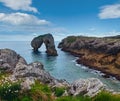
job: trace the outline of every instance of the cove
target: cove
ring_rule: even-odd
[[[110,88],[115,90],[116,91],[120,91],[120,81],[113,79],[107,79],[100,76],[101,73],[97,71],[93,70],[81,65],[78,65],[75,61],[77,58],[70,54],[66,52],[61,51],[60,49],[56,48],[59,55],[56,57],[51,56],[47,56],[45,50],[46,50],[44,44],[39,50],[39,52],[35,53],[32,50],[31,45],[30,47],[30,42],[22,41],[9,42],[5,41],[6,42],[0,42],[0,48],[9,48],[14,50],[26,59],[28,63],[34,62],[35,61],[39,61],[43,63],[46,70],[50,72],[50,74],[56,78],[61,79],[65,79],[70,82],[74,81],[80,78],[85,78],[94,77],[99,79]],[[58,42],[55,42],[56,46],[58,45]]]

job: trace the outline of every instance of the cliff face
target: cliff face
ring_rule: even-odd
[[[33,47],[34,51],[38,51],[38,50],[44,42],[45,45],[46,47],[46,53],[49,55],[55,56],[58,55],[56,50],[55,47],[54,39],[52,35],[50,34],[44,34],[46,35],[41,35],[37,37],[36,37],[32,40],[31,45]]]
[[[99,70],[105,73],[107,78],[110,75],[115,77],[120,80],[120,40],[119,36],[111,37],[99,38],[91,37],[75,36],[70,36],[62,40],[62,42],[60,42],[58,47],[62,49],[63,51],[67,51],[73,54],[74,55],[78,56],[80,58],[76,61],[80,64],[82,64],[89,67],[94,69]]]

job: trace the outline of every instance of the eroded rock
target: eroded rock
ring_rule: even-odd
[[[55,45],[53,36],[50,34],[44,34],[46,35],[41,35],[37,37],[36,37],[32,40],[31,45],[36,53],[37,50],[38,52],[38,50],[44,42],[45,45],[46,47],[46,53],[50,56],[54,56],[58,55],[57,52],[56,48],[55,50]]]
[[[87,79],[81,79],[76,81],[72,83],[70,88],[68,92],[69,92],[69,94],[74,96],[81,95],[85,95],[93,97],[94,96],[98,94],[104,87],[104,85],[99,79],[95,78],[91,78]]]
[[[72,54],[80,58],[77,59],[77,63],[81,64],[93,69],[100,71],[108,76],[112,76],[119,80],[120,80],[120,58],[119,60],[120,54],[120,36],[110,37],[106,37],[100,38],[94,37],[76,36],[68,36],[61,41],[58,46],[60,48],[64,51],[70,52]]]
[[[87,79],[78,80],[70,84],[65,80],[60,80],[56,79],[49,74],[49,72],[45,71],[43,64],[39,62],[34,62],[30,64],[27,64],[25,60],[15,52],[11,50],[6,49],[3,49],[1,53],[2,53],[1,59],[4,60],[1,62],[6,63],[11,65],[9,66],[12,66],[11,63],[12,65],[11,61],[14,62],[14,68],[10,67],[12,68],[13,73],[8,77],[11,82],[23,81],[21,82],[21,86],[23,90],[27,90],[31,89],[31,84],[32,86],[35,82],[35,80],[40,81],[40,83],[46,84],[52,87],[52,88],[57,87],[61,87],[68,88],[65,91],[64,96],[67,95],[71,95],[76,96],[80,94],[91,96],[91,97],[96,95],[103,87],[104,86],[102,82],[98,79],[93,78]],[[7,61],[10,59],[14,59],[9,62]],[[17,58],[18,55],[21,58]],[[15,55],[14,57],[11,55]],[[4,56],[3,54],[4,52]],[[5,50],[5,53],[4,51]],[[13,54],[10,54],[11,53]],[[14,58],[11,58],[12,57]],[[9,71],[9,68],[8,69]]]

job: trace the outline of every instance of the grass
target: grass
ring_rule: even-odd
[[[75,42],[77,38],[78,37],[73,36],[69,36],[68,38],[67,36],[67,42],[70,43]]]
[[[74,97],[70,96],[66,96],[62,97],[59,98],[55,100],[57,101],[93,101],[88,97],[78,96]]]
[[[5,84],[0,86],[0,98],[6,101],[12,101],[16,99],[17,99],[18,95],[19,97],[19,92],[21,88],[21,87],[19,83],[8,83],[6,82]]]
[[[3,83],[0,83],[0,101],[120,101],[120,95],[118,94],[114,94],[114,95],[108,92],[104,91],[100,92],[99,94],[92,98],[85,96],[80,95],[78,96],[62,96],[64,93],[66,89],[67,88],[60,88],[56,87],[52,88],[47,85],[43,84],[38,81],[36,81],[34,85],[32,85],[30,90],[22,90],[20,84],[20,82],[18,82],[12,83],[5,79],[6,75],[8,78],[8,75],[4,73],[0,74],[0,82],[3,81]]]
[[[120,101],[120,95],[116,94],[117,95],[114,95],[108,92],[104,91],[103,91],[97,95],[93,100],[94,101]]]
[[[32,99],[32,101],[52,101],[53,99],[52,90],[49,86],[48,88],[48,85],[43,84],[38,81],[37,80],[33,86],[32,84],[31,91],[30,89],[29,93]]]
[[[54,87],[55,96],[59,97],[62,96],[65,91],[65,88],[60,88],[56,87],[55,89]]]
[[[82,96],[78,96],[74,97],[70,96],[66,96],[57,98],[56,101],[120,101],[120,95],[118,94],[114,94],[114,95],[108,92],[104,91],[100,92],[99,94],[92,98],[85,96],[87,97]]]

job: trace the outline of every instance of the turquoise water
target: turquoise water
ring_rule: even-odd
[[[39,61],[43,63],[46,70],[50,72],[50,74],[56,78],[61,79],[65,79],[70,82],[72,82],[78,79],[82,78],[86,78],[93,77],[98,78],[105,84],[110,88],[115,90],[116,91],[120,91],[120,82],[114,79],[107,79],[102,77],[98,71],[92,70],[87,68],[87,67],[76,64],[75,59],[76,61],[77,57],[75,57],[70,54],[66,52],[64,52],[57,48],[58,54],[58,56],[54,57],[50,56],[48,57],[45,52],[45,47],[43,44],[42,47],[38,50],[41,52],[34,54],[30,45],[30,42],[26,42],[22,41],[23,42],[0,42],[0,48],[9,48],[14,50],[19,54],[25,58],[28,63],[34,62],[35,61]],[[58,44],[58,42],[56,42],[56,47]]]

